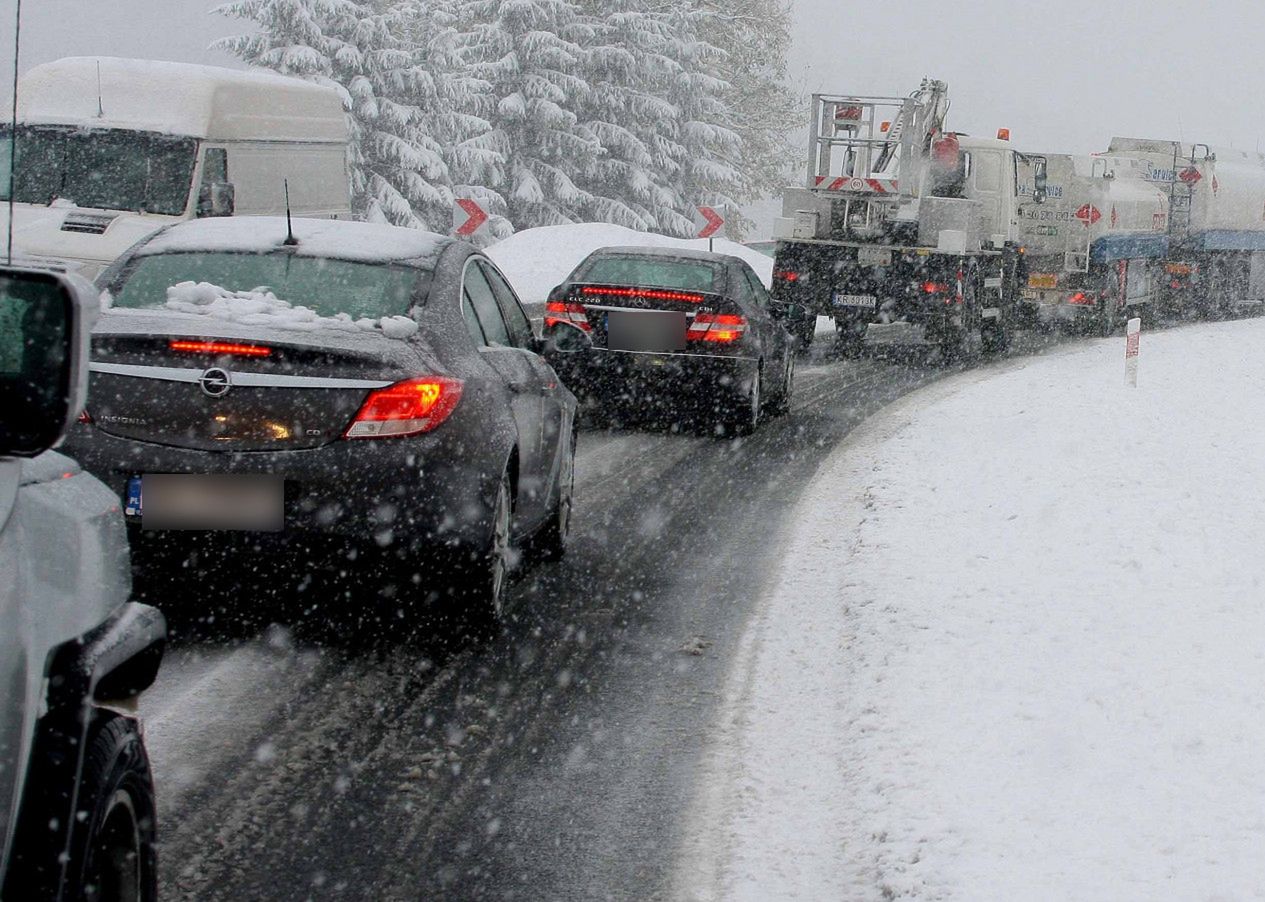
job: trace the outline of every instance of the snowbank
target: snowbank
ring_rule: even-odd
[[[680,247],[696,250],[708,250],[707,240],[686,240],[632,230],[618,225],[594,223],[545,227],[525,230],[491,246],[486,252],[511,281],[525,304],[545,303],[550,291],[564,280],[578,264],[593,251],[610,246]],[[748,262],[767,286],[771,285],[774,260],[759,252],[729,240],[716,240],[715,251],[740,257]]]
[[[407,339],[418,332],[418,324],[408,316],[352,319],[346,312],[324,317],[312,309],[282,300],[266,289],[231,291],[211,283],[187,281],[168,288],[165,308],[178,312],[205,316],[245,325],[260,325],[275,329],[307,332],[330,331],[353,332],[379,332],[390,338]]]
[[[872,420],[836,453],[802,501],[776,588],[750,626],[731,672],[715,754],[681,872],[681,896],[696,898],[1138,899],[1259,898],[1265,884],[1265,581],[1262,424],[1265,420],[1265,321],[1199,326],[1143,337],[1140,388],[1124,386],[1122,338],[1065,349],[1056,354],[963,374],[915,394]]]

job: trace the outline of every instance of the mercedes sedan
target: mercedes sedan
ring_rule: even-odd
[[[401,567],[409,600],[383,613],[403,617],[422,602],[454,602],[466,623],[488,627],[501,616],[505,581],[520,549],[545,558],[562,555],[568,539],[573,488],[575,399],[542,356],[551,351],[536,337],[513,289],[493,264],[469,244],[416,230],[349,222],[232,217],[188,222],[161,231],[124,254],[99,280],[105,312],[93,335],[90,402],[68,449],[119,495],[140,557],[167,544],[237,542],[249,551],[328,537]]]

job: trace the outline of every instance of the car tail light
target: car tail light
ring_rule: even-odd
[[[922,290],[925,294],[930,295],[947,293],[951,287],[946,283],[927,281],[922,284]]]
[[[169,349],[177,352],[206,354],[221,356],[266,357],[271,355],[272,349],[265,346],[223,342],[205,341],[171,340],[169,344]]]
[[[586,286],[581,289],[582,294],[589,297],[628,298],[642,298],[650,300],[676,301],[690,303],[702,303],[705,299],[704,294],[671,290],[628,287],[627,288],[617,287]]]
[[[781,281],[789,283],[798,282],[801,278],[801,274],[797,271],[780,269],[774,271],[773,275],[774,281]]]
[[[365,439],[407,436],[430,432],[439,426],[453,413],[462,396],[463,384],[460,380],[443,377],[427,377],[404,381],[370,392],[344,436],[349,439]]]
[[[586,332],[592,332],[592,327],[588,320],[586,309],[582,304],[570,302],[551,301],[546,304],[546,314],[544,320],[546,328],[561,324],[568,324],[576,327]]]
[[[1093,305],[1096,301],[1093,297],[1082,291],[1078,291],[1068,297],[1068,303],[1072,305],[1087,306]]]
[[[701,313],[696,315],[687,330],[687,340],[727,343],[738,341],[744,337],[747,326],[747,319],[742,315]]]
[[[80,413],[76,421],[81,424],[90,424],[93,422],[91,416],[85,408]]]

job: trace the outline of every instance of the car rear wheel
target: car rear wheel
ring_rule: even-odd
[[[155,838],[155,806],[149,762],[136,723],[122,716],[111,716],[95,727],[86,752],[78,815],[88,826],[71,845],[70,869],[73,899],[148,902],[157,898]]]
[[[730,418],[729,427],[732,434],[743,436],[752,434],[759,426],[763,403],[762,388],[762,366],[756,371],[749,385],[747,393],[736,399]]]
[[[559,477],[559,495],[549,519],[534,543],[535,557],[541,561],[558,561],[565,555],[569,543],[574,495],[576,435],[573,429],[568,454],[564,459]]]
[[[499,629],[504,617],[504,595],[511,567],[512,489],[509,473],[505,472],[498,483],[493,505],[489,536],[485,547],[474,558],[463,581],[466,630],[478,637],[485,638],[493,636]]]
[[[789,413],[792,404],[796,363],[794,354],[789,353],[785,370],[782,389],[775,400],[770,406],[770,413],[775,416],[783,416]]]

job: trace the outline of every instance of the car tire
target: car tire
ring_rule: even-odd
[[[762,364],[757,369],[754,377],[749,384],[748,391],[735,399],[731,411],[727,430],[731,435],[748,436],[755,432],[759,425],[763,406],[762,379]]]
[[[559,477],[559,495],[546,524],[533,542],[533,560],[543,562],[557,561],[564,557],[569,544],[574,498],[576,435],[573,428],[570,443],[569,453],[563,462],[563,471]]]
[[[497,485],[493,503],[490,534],[483,548],[479,549],[466,564],[460,583],[460,599],[465,631],[473,637],[481,639],[492,638],[500,631],[504,617],[504,596],[511,569],[511,535],[513,510],[511,481],[508,471],[503,473]]]
[[[89,828],[75,831],[67,869],[71,891],[68,898],[90,900],[126,900],[130,902],[151,902],[157,898],[156,841],[156,811],[150,765],[136,722],[121,715],[109,715],[94,725],[88,741],[79,791],[79,816]]]
[[[793,399],[796,359],[794,353],[788,353],[786,367],[783,380],[783,386],[776,399],[770,404],[769,411],[772,416],[785,416],[790,412]]]

